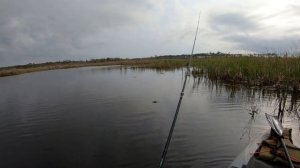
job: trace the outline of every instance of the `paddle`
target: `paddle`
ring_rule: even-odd
[[[269,124],[274,131],[280,138],[282,144],[284,148],[285,153],[288,160],[289,164],[291,168],[294,168],[293,164],[289,155],[285,144],[283,140],[283,127],[282,125],[277,118],[273,116],[266,113],[265,113],[267,120]]]

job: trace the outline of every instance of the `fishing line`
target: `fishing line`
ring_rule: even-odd
[[[201,11],[199,14],[197,25],[197,27],[193,44],[191,55],[189,56],[189,60],[187,68],[187,71],[185,75],[183,86],[181,91],[179,100],[177,106],[176,110],[172,123],[168,136],[164,149],[161,159],[159,167],[162,168],[164,164],[168,149],[169,146],[171,141],[172,136],[176,122],[177,118],[180,108],[181,104],[184,94],[186,83],[188,76],[190,76],[190,69],[192,58],[194,53],[194,49],[198,33],[198,31],[200,19]]]

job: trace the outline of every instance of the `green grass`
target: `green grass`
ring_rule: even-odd
[[[139,60],[135,59],[137,60],[132,60],[122,64],[123,65],[127,65],[131,67],[132,68],[150,68],[163,70],[174,69],[178,69],[183,67],[187,65],[188,61],[185,59],[137,59]]]
[[[207,74],[209,78],[214,79],[221,80],[234,83],[244,83],[248,85],[258,85],[262,86],[269,85],[282,85],[295,87],[299,85],[300,81],[300,57],[263,57],[245,56],[233,57],[213,57],[197,59],[194,59],[193,64],[194,68],[193,75]]]

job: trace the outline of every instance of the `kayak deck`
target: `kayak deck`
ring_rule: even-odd
[[[262,136],[255,139],[244,149],[242,153],[238,155],[230,165],[229,167],[232,168],[279,168],[290,167],[280,162],[275,162],[267,161],[257,158],[259,157],[254,156],[255,153],[260,153],[258,152],[260,149],[263,141],[265,144],[266,140],[270,137],[270,133],[269,131],[265,133]],[[300,165],[298,164],[293,164],[295,168],[300,168]]]
[[[246,167],[250,160],[253,156],[253,155],[259,146],[259,142],[260,143],[269,136],[269,132],[265,132],[261,137],[256,138],[248,145],[247,146],[233,161],[230,165],[229,168],[242,168]]]
[[[286,165],[275,163],[271,163],[260,160],[253,156],[249,161],[247,165],[243,166],[246,168],[283,168],[287,167]]]

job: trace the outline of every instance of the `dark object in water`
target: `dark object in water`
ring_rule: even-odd
[[[158,102],[154,100],[152,103],[156,103]]]

